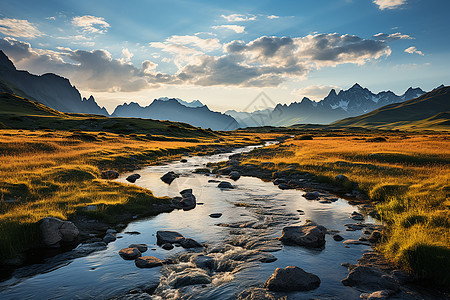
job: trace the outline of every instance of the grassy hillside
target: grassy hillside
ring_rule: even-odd
[[[359,189],[375,202],[381,218],[388,226],[385,237],[378,249],[400,267],[414,270],[419,277],[429,279],[435,283],[449,285],[450,248],[450,136],[444,133],[426,134],[410,134],[395,132],[384,132],[382,136],[371,133],[339,133],[311,132],[313,140],[299,138],[290,139],[281,144],[267,147],[251,153],[243,163],[250,163],[268,167],[267,162],[275,162],[275,167],[269,167],[273,171],[304,172],[314,175],[321,181],[339,183],[335,181],[335,176],[341,174],[347,176],[351,182],[358,183]],[[347,184],[350,189],[352,184]]]
[[[438,130],[450,130],[450,87],[443,87],[443,88],[427,93],[415,99],[395,104],[388,105],[361,116],[343,119],[332,124],[329,126],[336,126],[341,127],[345,126],[360,127],[382,129],[419,130],[427,129]]]

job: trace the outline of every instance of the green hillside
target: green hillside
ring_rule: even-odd
[[[363,115],[355,117],[348,118],[332,123],[331,126],[344,127],[360,127],[374,129],[381,129],[422,130],[426,129],[437,130],[450,130],[450,87],[443,87],[443,88],[427,93],[417,98],[400,103],[388,105]]]

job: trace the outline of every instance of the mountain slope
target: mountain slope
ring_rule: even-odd
[[[35,100],[45,105],[58,110],[66,112],[89,113],[109,116],[105,108],[100,108],[91,95],[89,100],[82,99],[80,94],[76,87],[71,85],[69,80],[54,74],[49,73],[39,76],[28,73],[30,72],[17,70],[14,65],[4,53],[0,49],[0,92],[13,92],[21,96]]]
[[[332,124],[334,126],[346,126],[385,129],[433,129],[439,129],[450,130],[450,87],[447,86],[425,94],[417,98],[400,103],[388,105],[361,116],[343,119]]]
[[[212,111],[205,105],[198,107],[188,107],[184,105],[177,99],[173,98],[174,99],[162,99],[164,100],[155,99],[150,105],[143,107],[136,103],[125,104],[117,106],[112,116],[123,117],[134,117],[161,120],[165,120],[183,122],[202,128],[210,128],[214,130],[233,130],[238,128],[239,126],[235,119],[228,115]]]

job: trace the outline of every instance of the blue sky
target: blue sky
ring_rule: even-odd
[[[321,99],[333,88],[348,88],[357,82],[375,92],[389,89],[400,95],[410,86],[429,90],[441,84],[449,84],[450,72],[450,48],[448,12],[450,8],[450,0],[368,0],[258,1],[123,1],[15,1],[3,0],[0,15],[0,48],[11,58],[18,68],[38,74],[53,72],[69,78],[85,96],[94,95],[98,103],[111,111],[119,103],[134,101],[146,105],[159,96],[178,97],[187,100],[199,99],[213,109],[224,111],[228,109],[243,110],[262,90],[276,103],[288,103],[300,100],[304,95],[316,101]]]

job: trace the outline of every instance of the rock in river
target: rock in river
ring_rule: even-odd
[[[294,266],[289,266],[283,269],[279,268],[278,267],[265,283],[264,286],[265,287],[272,291],[284,292],[293,291],[305,291],[314,289],[318,288],[321,282],[319,277],[315,274],[309,273],[298,267]]]
[[[196,268],[196,269],[189,268],[179,273],[173,272],[168,278],[168,284],[174,288],[177,288],[190,285],[203,284],[208,284],[212,282],[210,276],[208,276],[207,272],[201,269]]]
[[[185,237],[181,234],[177,232],[173,231],[157,231],[157,243],[158,245],[162,245],[166,243],[170,243],[171,244],[176,243],[180,243],[184,238]]]
[[[124,248],[119,251],[119,255],[124,259],[127,260],[132,260],[137,258],[141,256],[141,252],[136,248]]]
[[[142,268],[151,268],[155,267],[160,266],[162,265],[162,261],[159,259],[155,257],[151,256],[143,256],[145,257],[140,257],[136,258],[135,263],[137,267]]]
[[[171,171],[167,173],[162,176],[161,179],[162,181],[168,184],[171,184],[173,181],[174,180],[180,176],[172,171]]]
[[[42,235],[42,239],[45,246],[50,247],[60,247],[59,242],[72,242],[76,241],[79,234],[79,230],[72,222],[66,221],[51,217],[46,217],[40,221],[40,228]]]
[[[218,187],[222,189],[234,189],[234,187],[231,183],[224,181],[223,181],[219,183]]]
[[[108,233],[104,236],[103,240],[106,244],[107,242],[107,244],[116,240],[116,236],[112,233]]]
[[[131,174],[133,175],[129,175],[126,179],[128,181],[132,183],[135,183],[137,179],[138,179],[142,176],[138,174]]]
[[[220,218],[222,215],[222,213],[213,213],[209,215],[211,218]]]
[[[319,248],[325,246],[325,240],[326,228],[322,226],[318,225],[306,224],[308,225],[294,226],[288,226],[283,228],[283,233],[280,239],[280,241],[286,244],[294,244],[306,247],[315,248]]]
[[[241,176],[239,172],[237,171],[231,171],[229,175],[231,179],[235,181],[239,179]]]
[[[138,249],[141,253],[146,252],[148,250],[148,246],[145,244],[132,244],[127,247],[129,248],[134,248]]]
[[[184,248],[199,248],[204,246],[193,239],[189,238],[184,238],[184,239],[180,241],[180,245]]]
[[[320,193],[318,192],[308,192],[306,193],[302,196],[308,200],[315,200],[319,198],[320,197]]]
[[[170,243],[165,243],[163,244],[162,244],[161,248],[165,249],[166,250],[170,250],[174,248],[174,246]]]
[[[386,289],[390,290],[395,291],[399,290],[399,286],[396,280],[392,276],[388,275],[377,269],[372,267],[362,266],[357,266],[350,271],[347,277],[341,281],[345,286],[349,286],[357,288],[359,290],[366,292],[373,292]]]

